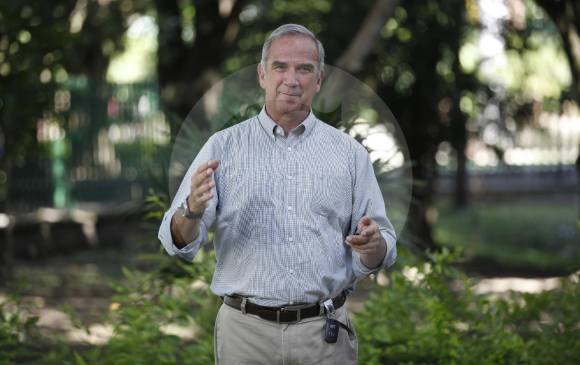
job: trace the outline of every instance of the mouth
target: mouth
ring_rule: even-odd
[[[298,94],[287,93],[283,92],[279,92],[279,94],[281,94],[292,97],[300,97],[300,95]]]

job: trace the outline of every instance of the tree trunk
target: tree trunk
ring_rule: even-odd
[[[537,4],[544,9],[555,24],[562,39],[566,56],[568,60],[572,77],[572,91],[574,100],[580,105],[580,3],[576,0],[552,1],[554,0],[536,0]]]
[[[360,71],[365,60],[379,37],[381,30],[386,22],[392,15],[400,0],[378,0],[368,14],[357,33],[346,50],[336,61],[336,66],[344,69],[349,72],[356,73]]]
[[[8,216],[9,221],[7,223],[6,227],[3,227],[2,231],[3,237],[0,237],[0,286],[2,286],[8,282],[12,278],[13,264],[13,228],[14,222],[12,218]],[[0,170],[7,174],[4,186],[6,193],[8,194],[10,187],[10,178],[11,162],[3,158],[0,168]],[[7,214],[8,210],[8,198],[0,200],[1,207],[0,212]]]
[[[194,33],[195,37],[193,44],[187,44],[182,38],[181,15],[178,0],[156,0],[157,14],[157,20],[159,25],[158,42],[158,62],[157,69],[161,99],[170,125],[172,139],[175,137],[181,125],[191,110],[207,90],[220,79],[220,67],[236,36],[239,22],[238,17],[246,1],[236,0],[229,14],[220,14],[218,1],[208,0],[196,2],[195,7]],[[204,130],[208,131],[210,127],[206,120],[195,120],[196,126],[199,130]]]
[[[459,96],[457,95],[454,102],[454,109],[452,113],[451,130],[452,137],[451,138],[453,147],[456,151],[457,163],[455,174],[454,205],[456,209],[465,209],[468,205],[468,185],[467,181],[468,177],[466,168],[467,162],[466,151],[467,139],[466,120],[465,116],[459,109]]]
[[[573,98],[577,105],[580,105],[580,3],[576,0],[553,1],[551,0],[536,0],[536,3],[543,8],[555,24],[562,39],[565,53],[568,60],[572,78],[571,92]],[[576,162],[579,180],[580,181],[580,150]],[[580,198],[578,198],[578,217],[580,220]],[[579,189],[578,193],[580,194],[580,182],[579,183]]]

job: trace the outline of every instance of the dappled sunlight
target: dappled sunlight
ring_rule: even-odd
[[[70,342],[91,344],[92,345],[104,345],[112,338],[114,334],[113,327],[107,324],[92,324],[86,329],[72,328],[66,332],[66,337]]]
[[[472,288],[474,293],[479,294],[498,294],[510,292],[529,293],[539,293],[561,288],[561,277],[541,278],[530,278],[506,277],[504,278],[498,278],[474,279],[475,283]],[[422,270],[414,266],[404,266],[401,271],[403,275],[408,281],[414,285],[418,285],[424,281],[426,276],[430,273],[431,267],[429,264],[425,264],[425,268]],[[390,282],[387,276],[380,272],[377,278],[377,283],[382,286],[386,286]],[[580,271],[569,276],[573,282],[577,282]]]
[[[557,289],[561,287],[560,278],[527,279],[523,278],[509,277],[511,278],[501,278],[483,279],[473,286],[473,291],[477,294],[503,293],[513,291],[513,292],[536,293]]]
[[[167,335],[171,335],[176,336],[184,340],[191,340],[195,339],[198,332],[199,332],[199,328],[192,319],[190,320],[187,326],[173,323],[161,325],[160,328],[163,333]]]
[[[0,305],[5,304],[5,314],[10,315],[18,315],[25,320],[32,317],[37,317],[36,327],[40,334],[48,338],[60,338],[70,343],[94,345],[105,345],[116,335],[112,324],[108,322],[100,322],[81,325],[66,311],[52,307],[46,305],[44,297],[23,298],[23,305],[17,307],[14,303],[9,302],[6,294],[0,293]],[[170,335],[178,337],[183,340],[189,341],[195,339],[200,330],[198,325],[190,318],[187,324],[169,323],[159,324],[160,331],[166,335]],[[109,307],[109,311],[117,311],[120,303],[112,302]]]

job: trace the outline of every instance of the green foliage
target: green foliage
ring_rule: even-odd
[[[96,347],[85,353],[77,356],[77,364],[137,365],[162,364],[166,365],[179,364],[209,364],[213,362],[213,331],[214,321],[219,305],[219,299],[208,290],[207,283],[211,280],[215,259],[213,253],[200,252],[194,264],[168,258],[164,260],[158,269],[152,272],[124,270],[125,279],[123,284],[114,285],[117,293],[113,300],[109,321],[113,325],[115,334],[107,344],[101,347]],[[193,328],[194,336],[193,340],[185,340],[167,332],[166,327],[170,324]]]
[[[437,242],[449,247],[463,247],[470,258],[486,259],[512,267],[525,267],[529,272],[543,270],[573,272],[579,269],[580,249],[577,243],[580,238],[580,231],[576,225],[576,208],[573,201],[567,202],[550,202],[530,200],[518,200],[505,203],[474,203],[466,210],[459,211],[453,210],[446,204],[439,204],[439,219],[435,226],[434,234]]]
[[[388,287],[377,288],[371,295],[363,310],[355,318],[355,326],[359,335],[360,364],[572,364],[580,355],[579,329],[580,313],[576,309],[580,294],[577,279],[563,279],[561,289],[539,294],[512,294],[505,298],[492,298],[475,294],[468,279],[451,265],[458,258],[446,251],[435,256],[435,265],[426,264],[405,267],[402,272],[397,270],[392,273]]]
[[[405,267],[391,271],[388,287],[375,287],[362,311],[355,315],[354,320],[359,339],[359,364],[572,364],[580,355],[580,313],[577,309],[580,293],[577,277],[562,280],[561,288],[538,294],[511,294],[498,298],[474,293],[470,280],[454,267],[461,255],[445,252],[432,256],[434,264],[413,261],[413,255],[406,255]],[[213,364],[213,327],[220,301],[207,287],[213,274],[215,258],[214,253],[202,250],[193,264],[165,256],[156,270],[146,272],[125,269],[123,281],[114,285],[116,292],[107,321],[114,327],[114,336],[104,345],[76,351],[66,348],[64,342],[53,343],[48,351],[41,351],[28,334],[34,325],[34,318],[26,321],[11,306],[8,312],[6,304],[0,305],[0,364],[73,365],[209,364]],[[193,328],[194,336],[190,339],[180,338],[166,331],[168,323]]]
[[[144,217],[145,220],[153,219],[154,220],[160,221],[163,217],[164,212],[169,208],[169,204],[166,198],[154,193],[151,189],[148,195],[146,198],[145,202],[148,208],[149,208],[147,212]]]
[[[22,356],[25,352],[22,346],[22,342],[27,336],[29,332],[36,324],[38,318],[33,316],[25,317],[19,309],[19,301],[15,298],[10,298],[0,304],[0,364],[7,365],[18,364],[17,359]]]

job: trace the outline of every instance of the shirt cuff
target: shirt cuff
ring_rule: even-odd
[[[355,251],[352,252],[353,258],[353,270],[355,275],[357,279],[361,279],[384,268],[387,268],[393,265],[396,259],[397,254],[396,249],[396,242],[394,238],[387,233],[380,231],[387,245],[387,249],[384,257],[381,263],[377,267],[373,268],[369,268],[361,262],[361,258],[359,253]]]
[[[203,220],[200,220],[199,228],[199,232],[196,238],[185,246],[179,249],[175,244],[171,232],[171,221],[176,209],[172,209],[167,211],[160,226],[158,237],[167,253],[171,256],[177,256],[189,261],[193,261],[205,237],[207,237],[207,230]]]
[[[378,268],[371,269],[367,267],[362,263],[361,258],[359,253],[355,251],[353,251],[353,269],[356,277],[359,279],[363,278],[376,271],[380,269],[382,265],[382,264],[377,267]]]

